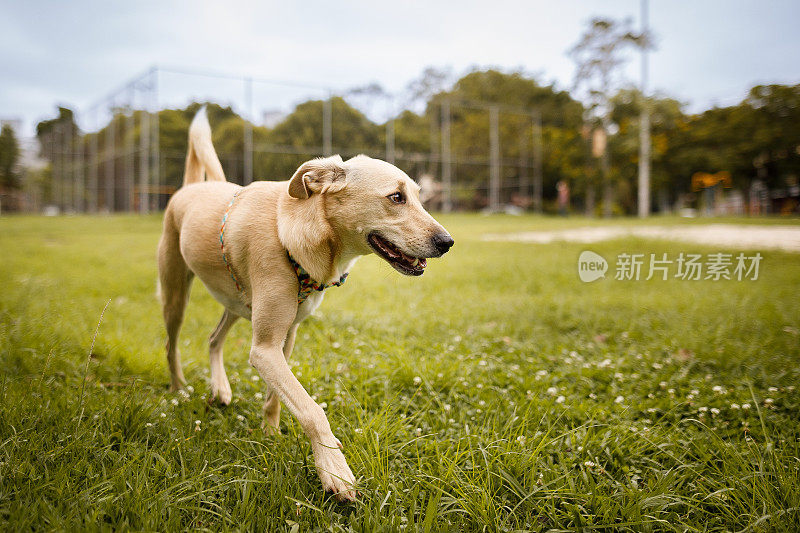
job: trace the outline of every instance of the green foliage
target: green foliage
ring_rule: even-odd
[[[7,188],[17,188],[19,184],[18,168],[17,168],[19,157],[19,146],[13,128],[8,125],[3,125],[0,135],[0,187]]]
[[[533,116],[512,113],[508,108],[538,110],[542,117],[543,159],[543,188],[545,200],[554,200],[559,179],[569,182],[574,206],[584,201],[589,188],[599,186],[602,163],[590,154],[590,130],[583,127],[584,106],[566,91],[539,82],[522,71],[476,70],[456,80],[448,90],[441,90],[447,74],[430,70],[409,89],[427,101],[422,113],[402,109],[393,119],[397,164],[416,178],[425,172],[440,176],[441,118],[443,99],[451,101],[451,151],[461,163],[454,165],[453,178],[461,207],[480,207],[485,200],[489,173],[489,111],[472,103],[496,103],[506,107],[499,120],[499,140],[502,163],[503,202],[509,200],[524,176],[529,182],[533,174]],[[691,176],[696,172],[730,171],[736,188],[746,190],[754,179],[761,179],[771,188],[784,188],[800,174],[800,86],[755,86],[746,99],[736,106],[711,109],[697,115],[686,115],[680,102],[667,97],[651,97],[648,102],[651,113],[653,195],[665,193],[671,202],[690,190]],[[254,150],[254,179],[287,180],[301,163],[323,154],[323,100],[302,102],[273,129],[252,125]],[[603,120],[609,135],[609,177],[617,192],[617,209],[625,214],[635,212],[640,113],[643,101],[637,89],[625,88],[609,96]],[[78,137],[71,110],[60,107],[58,117],[41,122],[36,129],[43,146],[58,151],[71,149],[65,142],[82,143],[86,154],[93,142],[99,147],[98,172],[102,177],[110,164],[116,176],[124,176],[126,146],[139,146],[142,111],[134,111],[134,129],[127,128],[130,120],[119,111],[101,131]],[[360,151],[376,157],[385,157],[386,124],[376,124],[340,96],[329,100],[332,117],[332,150],[348,158]],[[195,102],[184,109],[159,110],[159,162],[163,184],[176,187],[182,182],[188,126],[201,104]],[[213,140],[229,180],[242,183],[245,120],[230,108],[208,103],[208,115],[212,126]],[[619,27],[615,34],[621,43],[639,43]],[[112,159],[107,144],[112,136],[118,155]],[[596,120],[588,126],[600,127]]]
[[[192,294],[181,339],[186,375],[193,390],[187,395],[169,393],[160,311],[155,296],[155,251],[161,222],[158,217],[0,218],[0,247],[7,251],[0,274],[0,501],[0,530],[250,530],[407,531],[585,530],[624,531],[791,531],[800,520],[798,352],[800,265],[795,254],[765,252],[758,282],[658,281],[580,283],[574,269],[582,245],[567,243],[540,245],[483,241],[484,234],[597,225],[584,219],[455,215],[441,218],[458,244],[420,278],[404,278],[373,256],[359,260],[345,287],[328,291],[319,314],[302,325],[291,364],[300,382],[322,402],[358,478],[360,499],[346,507],[321,494],[307,439],[286,411],[282,416],[283,436],[267,436],[260,429],[262,385],[247,362],[251,326],[243,320],[234,327],[224,347],[235,400],[227,409],[209,404],[207,338],[221,311],[198,282]],[[592,249],[609,259],[622,252],[675,254],[686,247],[662,241],[626,240],[593,244]],[[663,224],[698,224],[694,221],[664,219]]]

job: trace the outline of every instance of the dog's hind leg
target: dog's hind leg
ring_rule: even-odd
[[[218,399],[221,404],[226,405],[230,404],[232,397],[231,387],[225,371],[223,359],[223,347],[224,341],[230,329],[239,317],[227,310],[225,310],[217,326],[209,339],[209,346],[211,373],[211,382],[212,398]]]
[[[266,430],[271,430],[278,431],[279,429],[281,404],[278,396],[271,388],[267,392],[266,399],[263,408],[263,417],[262,428]],[[283,350],[285,359],[288,360],[292,353],[295,341],[298,324],[294,324],[290,329],[285,340]]]
[[[158,261],[161,290],[162,309],[167,333],[166,349],[171,377],[171,390],[181,389],[185,384],[178,347],[178,336],[182,323],[191,285],[194,275],[188,267],[180,253],[178,233],[166,227],[159,244]]]

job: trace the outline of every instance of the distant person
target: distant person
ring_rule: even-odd
[[[568,213],[569,199],[570,192],[568,184],[564,180],[560,180],[557,184],[558,202],[558,209],[560,215],[566,217]]]

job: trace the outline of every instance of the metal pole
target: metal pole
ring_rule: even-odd
[[[323,103],[323,153],[326,157],[332,155],[332,100],[333,96],[330,92],[327,99]]]
[[[159,120],[158,83],[158,69],[154,66],[151,70],[151,80],[153,119],[151,122],[151,133],[150,137],[151,143],[151,158],[152,170],[151,174],[155,192],[153,196],[154,206],[155,211],[160,211],[160,189],[161,185],[160,160]]]
[[[500,176],[501,172],[500,163],[499,130],[499,115],[497,106],[490,107],[490,178],[489,205],[489,210],[497,213],[500,209]]]
[[[82,213],[86,211],[85,203],[86,197],[85,189],[86,177],[85,143],[86,137],[83,135],[78,138],[77,153],[77,162],[75,176],[75,201],[76,211]]]
[[[252,100],[252,78],[244,78],[245,103],[246,115],[244,120],[243,167],[243,185],[249,185],[253,180],[253,134],[252,123],[253,119]]]
[[[60,155],[61,133],[61,123],[56,123],[51,131],[51,140],[50,144],[51,152],[51,171],[52,175],[51,180],[51,193],[52,203],[57,206],[60,212],[63,208],[61,201],[61,188]]]
[[[104,152],[105,165],[104,206],[105,210],[109,212],[113,212],[115,207],[115,164],[116,160],[115,145],[116,141],[115,134],[114,106],[112,101],[111,119],[108,124],[106,132],[106,144]]]
[[[92,133],[89,146],[89,174],[88,178],[89,184],[88,211],[92,213],[97,212],[98,206],[98,140],[100,133],[98,125],[98,113],[96,107],[93,113],[94,117],[94,133]]]
[[[395,115],[394,117],[395,109],[391,95],[387,100],[389,105],[389,115],[386,124],[386,160],[390,163],[395,164]]]
[[[125,161],[126,165],[125,176],[126,185],[125,186],[126,191],[125,208],[128,212],[134,211],[135,199],[135,140],[134,136],[135,124],[135,118],[133,102],[134,98],[133,93],[133,88],[131,88],[130,95],[130,101],[128,105],[128,115],[125,121],[125,130],[123,137],[125,140]]]
[[[449,213],[452,209],[451,186],[451,171],[450,135],[451,125],[450,103],[448,99],[444,99],[441,106],[442,124],[442,152],[441,156],[442,162],[442,210]]]
[[[646,46],[643,46],[641,51],[642,55],[641,72],[641,90],[642,104],[640,122],[640,144],[638,190],[638,215],[643,218],[649,216],[650,212],[650,165],[651,149],[649,103],[647,98],[648,70],[648,55]],[[641,23],[642,27],[641,31],[644,38],[647,39],[648,29],[648,0],[641,0],[642,19]]]
[[[543,152],[542,129],[542,122],[541,113],[537,111],[534,115],[532,135],[533,137],[533,153],[534,165],[533,202],[535,213],[542,213],[543,193]]]
[[[62,146],[63,187],[62,192],[63,196],[63,200],[65,211],[69,205],[71,212],[75,212],[72,177],[73,171],[73,148],[72,144],[73,138],[71,124],[66,124],[66,134]]]
[[[140,112],[139,145],[139,155],[140,159],[139,164],[139,212],[145,214],[149,212],[149,198],[148,193],[150,164],[149,157],[150,132],[149,115],[149,111],[145,105]]]
[[[518,170],[519,174],[518,189],[518,193],[521,198],[528,198],[529,192],[528,161],[529,155],[528,150],[527,135],[524,129],[518,135],[520,143]]]

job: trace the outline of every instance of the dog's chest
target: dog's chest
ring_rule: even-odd
[[[294,323],[297,324],[301,322],[316,310],[322,302],[324,295],[324,291],[313,291],[298,307],[298,309]]]

